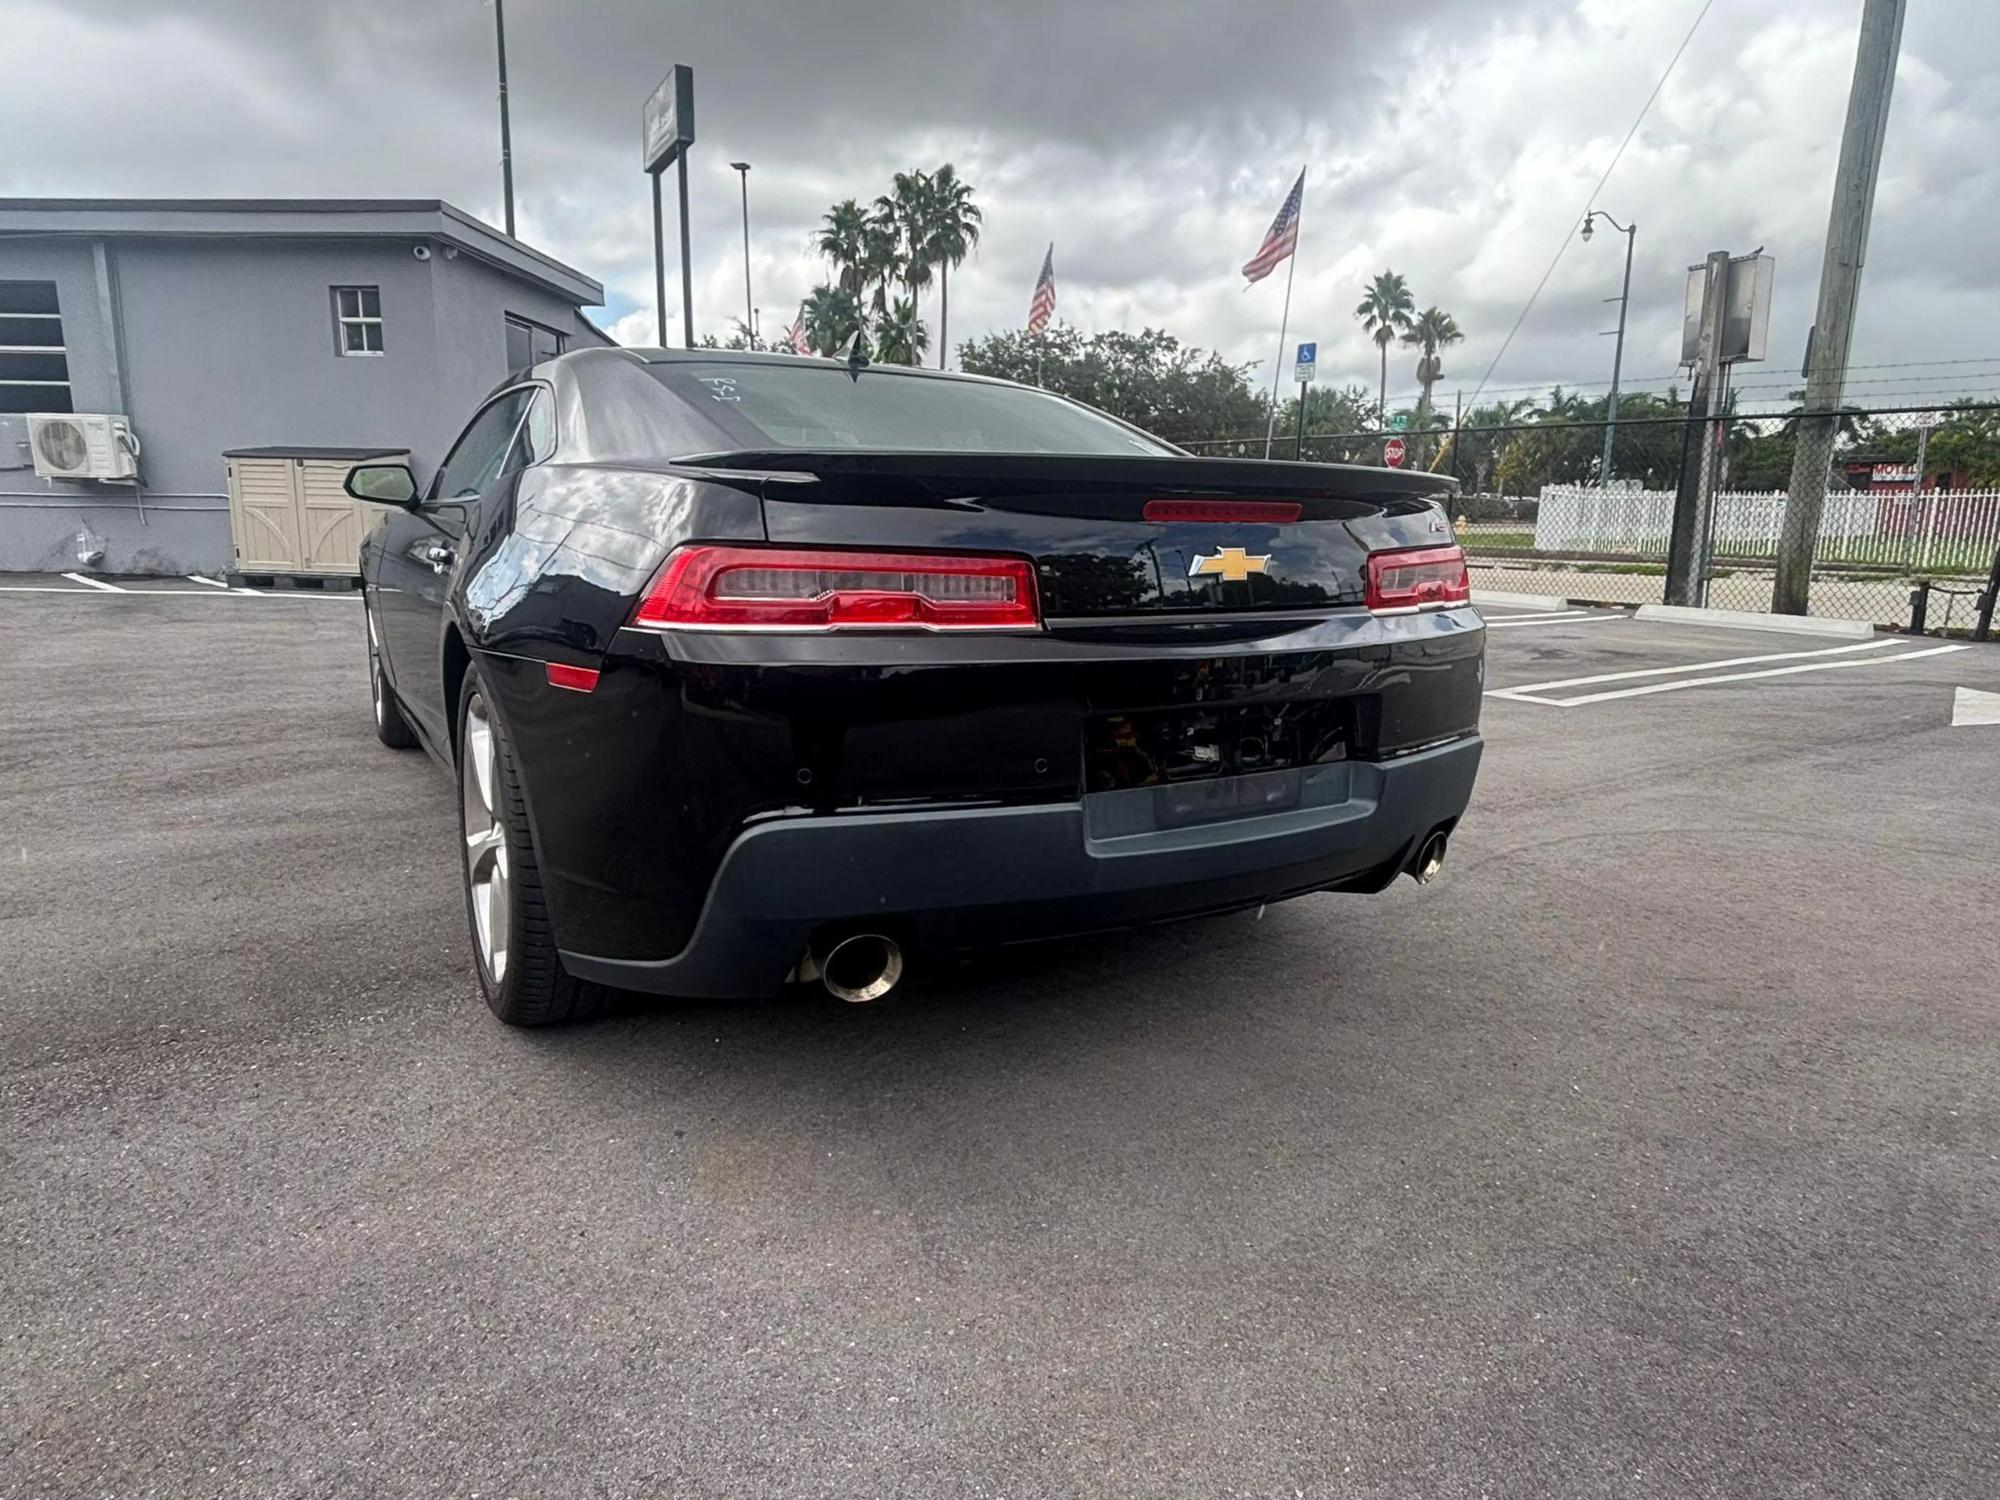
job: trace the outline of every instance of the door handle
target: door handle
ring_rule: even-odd
[[[435,573],[443,574],[456,557],[452,548],[446,544],[433,542],[424,547],[421,554]]]

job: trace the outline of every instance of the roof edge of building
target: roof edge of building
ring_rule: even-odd
[[[49,235],[91,237],[263,236],[273,238],[432,238],[458,246],[501,269],[544,286],[584,307],[603,305],[602,283],[439,199],[224,199],[0,198],[0,236]]]

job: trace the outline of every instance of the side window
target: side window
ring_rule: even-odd
[[[469,424],[438,471],[429,497],[434,501],[474,497],[486,491],[502,473],[518,425],[534,389],[524,388],[505,393],[480,411]]]
[[[515,462],[516,467],[541,461],[549,457],[555,449],[556,434],[552,400],[546,390],[537,390],[529,407],[526,419],[522,427],[520,451]]]

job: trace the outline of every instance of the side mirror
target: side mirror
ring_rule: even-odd
[[[361,464],[348,471],[344,486],[346,493],[353,498],[368,502],[410,508],[416,504],[418,492],[415,476],[406,464]]]

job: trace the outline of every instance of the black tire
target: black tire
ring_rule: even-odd
[[[409,749],[417,746],[418,740],[403,716],[400,705],[383,669],[371,608],[364,599],[370,689],[376,732],[381,743],[394,749]]]
[[[487,692],[474,668],[465,674],[457,707],[457,756],[462,858],[461,873],[476,970],[485,1000],[496,1016],[511,1025],[531,1027],[592,1019],[604,1011],[612,995],[602,986],[572,977],[562,966],[541,882],[518,772],[498,717],[486,710]],[[477,853],[471,835],[474,808],[485,818],[488,812],[475,759],[490,742],[491,813],[500,838]],[[490,956],[479,909],[483,901],[503,935],[497,960]],[[475,867],[500,857],[501,895],[494,897],[491,875],[482,887],[475,881]]]

